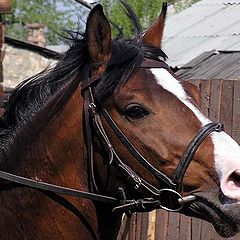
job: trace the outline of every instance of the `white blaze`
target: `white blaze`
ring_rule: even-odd
[[[214,153],[215,167],[220,179],[221,188],[224,194],[230,198],[234,198],[240,201],[240,183],[237,187],[233,181],[229,180],[229,177],[234,171],[239,170],[240,173],[240,148],[238,144],[228,135],[224,132],[219,133],[215,132],[210,134],[214,145]],[[178,80],[173,77],[166,69],[156,68],[149,69],[155,77],[157,83],[165,89],[173,94],[192,111],[202,124],[202,126],[212,122],[202,114],[197,107],[190,102],[190,98]]]

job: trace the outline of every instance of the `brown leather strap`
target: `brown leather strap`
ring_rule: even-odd
[[[159,61],[152,59],[145,59],[142,63],[140,67],[141,68],[159,68],[170,69],[169,65],[168,64],[164,62],[159,60]]]
[[[95,83],[101,80],[101,76],[99,75],[94,75],[93,77],[89,78],[88,77],[86,81],[83,81],[82,86],[82,95],[84,91],[85,91]]]
[[[141,68],[159,68],[170,69],[169,65],[164,62],[159,60],[149,59],[145,59],[142,63],[140,67]],[[90,78],[87,78],[87,81],[84,81],[82,84],[82,93],[88,88],[92,86],[94,84],[101,80],[101,75],[96,75]]]
[[[91,122],[89,114],[89,108],[91,96],[91,88],[89,87],[84,90],[82,88],[83,102],[83,110],[85,133],[85,138],[87,150],[87,158],[89,182],[89,186],[91,191],[94,191],[92,190],[98,191],[98,190],[94,175],[93,158],[93,146],[92,139]],[[89,72],[89,67],[90,66],[86,65],[83,72],[83,86],[86,85],[87,87]]]

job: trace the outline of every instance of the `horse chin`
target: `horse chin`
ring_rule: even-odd
[[[196,201],[186,208],[184,208],[182,213],[188,216],[191,216],[199,218],[209,222],[213,225],[217,233],[222,237],[232,237],[237,234],[240,230],[240,204],[232,201],[226,198],[224,200],[225,203],[222,203],[223,197],[220,202],[219,197],[215,198],[214,196],[210,195],[212,192],[205,194],[201,192],[194,194],[198,197]]]

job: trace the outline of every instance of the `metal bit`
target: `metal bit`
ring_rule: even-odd
[[[182,197],[178,199],[179,204],[181,204],[182,205],[196,200],[196,196],[192,195],[190,195],[188,196]]]

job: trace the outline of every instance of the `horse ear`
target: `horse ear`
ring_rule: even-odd
[[[99,4],[94,7],[90,13],[87,21],[86,30],[86,36],[89,55],[90,61],[92,65],[94,74],[103,72],[105,70],[106,66],[106,62],[110,59],[111,55],[111,28],[109,23],[105,15],[104,16],[103,8],[101,4]]]
[[[161,48],[161,44],[163,35],[163,33],[165,22],[167,10],[167,4],[165,1],[162,5],[162,10],[160,15],[145,33],[143,37],[143,44],[145,44],[153,46],[159,48]]]

